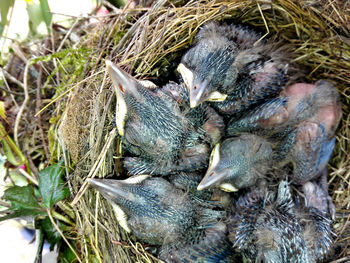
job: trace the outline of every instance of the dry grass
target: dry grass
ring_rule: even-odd
[[[172,1],[158,0],[150,8],[118,10],[118,14],[107,15],[94,27],[85,30],[79,45],[90,50],[80,72],[74,71],[74,77],[64,80],[67,92],[56,100],[51,100],[57,109],[51,110],[60,120],[51,126],[59,136],[60,147],[69,151],[74,164],[74,171],[66,174],[74,201],[68,204],[74,213],[77,231],[71,235],[79,239],[81,258],[88,263],[94,260],[105,262],[156,262],[157,260],[132,238],[121,231],[117,224],[110,205],[93,190],[86,190],[86,179],[90,177],[103,177],[120,172],[119,158],[120,149],[113,123],[115,99],[104,66],[104,59],[112,59],[140,78],[156,79],[161,84],[168,78],[174,77],[174,72],[183,52],[190,46],[194,37],[201,26],[212,20],[228,23],[242,23],[252,26],[270,38],[283,39],[293,47],[296,62],[307,72],[306,78],[310,83],[322,78],[334,82],[340,92],[343,104],[343,118],[337,133],[337,141],[336,148],[329,166],[330,191],[337,208],[335,231],[338,235],[334,259],[343,262],[350,256],[350,235],[346,227],[350,218],[350,161],[349,146],[350,130],[349,126],[350,84],[350,4],[346,1],[325,0],[321,1],[312,0],[306,1],[283,0],[275,1],[264,0],[205,1]],[[54,66],[60,65],[61,57],[53,58]],[[42,140],[38,140],[33,144],[42,147]],[[25,140],[25,135],[18,139]]]

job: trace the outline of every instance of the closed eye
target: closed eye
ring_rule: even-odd
[[[122,86],[120,83],[118,87],[120,91],[121,91],[124,95],[125,91]]]

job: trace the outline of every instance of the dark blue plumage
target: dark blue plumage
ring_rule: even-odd
[[[238,119],[231,119],[227,127],[227,135],[232,136],[236,136],[244,132],[254,133],[272,139],[276,138],[278,139],[288,134],[300,123],[304,121],[313,122],[319,125],[324,125],[326,134],[329,138],[333,137],[336,128],[340,120],[341,114],[341,105],[338,92],[332,84],[326,81],[318,81],[314,84],[297,83],[289,86],[282,91],[278,97],[271,99],[248,112],[242,117]]]
[[[332,137],[329,141],[322,125],[318,127],[315,123],[303,122],[284,137],[279,140],[268,140],[264,137],[245,133],[237,137],[228,138],[214,148],[211,156],[208,170],[198,186],[198,190],[219,187],[228,191],[233,191],[253,185],[259,178],[264,177],[267,171],[272,167],[282,167],[289,163],[293,164],[293,170],[290,176],[293,183],[302,184],[318,176],[327,165],[328,161],[333,150],[335,140]]]
[[[116,209],[118,219],[122,227],[129,232],[131,232],[140,240],[147,243],[160,246],[160,258],[166,260],[166,262],[190,262],[213,262],[214,259],[221,259],[217,262],[231,262],[230,244],[227,237],[226,225],[222,222],[226,214],[219,204],[192,197],[162,178],[158,178],[142,175],[131,177],[125,180],[90,179],[90,183],[100,191],[105,198],[107,198]],[[178,261],[181,257],[185,261]]]
[[[235,136],[249,132],[260,136],[272,143],[275,153],[273,158],[275,163],[281,163],[292,162],[294,165],[294,171],[292,179],[297,183],[303,183],[317,176],[326,166],[334,148],[335,141],[334,134],[341,117],[341,105],[338,92],[331,83],[324,81],[318,81],[315,85],[299,83],[289,86],[279,96],[259,106],[240,119],[232,119],[228,125],[227,134],[231,136]]]
[[[225,26],[219,26],[214,23],[211,23],[204,26],[199,32],[196,37],[196,43],[183,57],[178,70],[181,74],[189,90],[190,96],[191,107],[195,107],[205,101],[215,101],[211,105],[221,113],[235,115],[239,114],[277,95],[288,81],[290,68],[289,63],[290,56],[288,54],[286,46],[270,41],[259,41],[260,35],[244,27],[235,25]]]
[[[221,137],[221,133],[224,127],[221,117],[207,107],[193,111],[184,103],[179,103],[175,94],[184,89],[179,84],[171,83],[163,88],[148,87],[149,82],[138,81],[120,69],[111,62],[107,62],[107,68],[111,76],[117,95],[117,104],[116,119],[118,131],[124,145],[125,150],[136,157],[125,157],[123,166],[132,174],[159,174],[164,175],[178,171],[195,171],[206,167],[211,144],[215,143]],[[174,94],[169,93],[169,86],[175,90]],[[214,116],[215,122],[211,121]]]
[[[247,187],[255,184],[256,180],[260,177],[264,176],[267,171],[271,166],[273,159],[273,151],[271,143],[270,143],[261,137],[250,134],[245,134],[238,137],[231,138],[224,140],[221,144],[217,144],[212,152],[210,159],[209,167],[204,177],[198,186],[198,190],[208,189],[209,188],[218,187],[226,191],[237,191],[238,189]]]
[[[298,263],[320,262],[329,254],[331,246],[333,242],[333,233],[331,229],[331,221],[326,213],[315,208],[310,205],[306,207],[302,204],[296,204],[292,197],[290,189],[286,181],[282,181],[276,190],[268,189],[264,186],[254,190],[239,198],[232,209],[232,215],[229,222],[228,227],[230,234],[230,240],[233,242],[235,250],[243,253],[249,262],[280,263],[285,263],[289,262]]]
[[[195,262],[202,263],[232,263],[237,262],[235,253],[232,250],[232,245],[228,239],[228,235],[226,225],[223,223],[219,223],[213,227],[205,230],[205,235],[199,243],[188,246],[183,246],[179,249],[174,248],[170,245],[161,250],[160,254],[160,258],[169,263],[191,263]]]

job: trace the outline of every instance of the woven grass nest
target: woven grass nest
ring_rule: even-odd
[[[175,72],[182,55],[190,46],[201,26],[209,22],[244,24],[254,28],[267,38],[283,40],[293,48],[294,60],[306,73],[306,78],[311,84],[322,78],[333,82],[341,95],[343,106],[343,118],[337,132],[337,142],[329,167],[329,175],[330,193],[337,208],[334,230],[337,235],[333,262],[348,262],[350,255],[350,230],[346,227],[350,218],[350,156],[349,151],[350,125],[350,6],[347,1],[281,0],[271,1],[267,0],[199,1],[173,1],[159,0],[152,3],[151,7],[115,9],[108,15],[102,18],[85,32],[76,46],[65,48],[65,58],[69,57],[70,67],[65,66],[66,76],[72,75],[61,80],[64,88],[52,102],[56,109],[55,113],[58,119],[51,127],[58,139],[55,147],[65,153],[66,167],[73,167],[67,178],[73,200],[66,201],[66,205],[72,208],[72,216],[76,222],[76,231],[67,237],[77,239],[80,261],[88,262],[159,262],[156,258],[131,236],[125,233],[118,225],[111,205],[92,189],[87,187],[87,178],[123,178],[120,161],[120,141],[113,123],[115,111],[115,95],[111,86],[111,81],[105,69],[105,59],[111,60],[139,79],[149,79],[160,85],[164,84],[170,80],[178,80]],[[60,56],[56,54],[56,59],[60,62]],[[51,74],[49,78],[55,78],[55,74]],[[55,150],[56,157],[60,154]]]

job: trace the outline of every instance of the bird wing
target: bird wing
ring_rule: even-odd
[[[327,135],[323,124],[313,123],[307,123],[307,122],[299,125],[292,133],[289,137],[293,137],[293,143],[290,144],[291,149],[287,158],[291,160],[294,165],[293,179],[298,183],[304,183],[316,177],[326,167],[334,148],[335,138],[327,139]]]
[[[231,136],[237,135],[243,132],[250,132],[255,131],[261,129],[265,129],[268,120],[273,120],[272,117],[279,122],[279,118],[285,119],[284,112],[284,108],[287,103],[287,97],[278,97],[270,100],[256,107],[252,110],[239,119],[231,119],[228,125],[227,130],[227,134]],[[270,127],[271,123],[268,123]],[[280,114],[281,116],[277,115]]]

